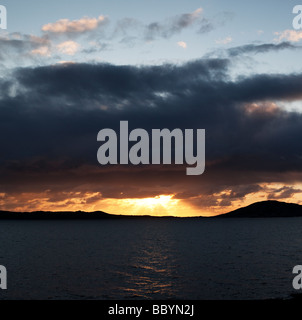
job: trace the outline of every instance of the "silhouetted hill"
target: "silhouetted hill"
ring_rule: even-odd
[[[85,212],[81,211],[73,212],[48,212],[44,211],[28,212],[18,212],[0,211],[0,220],[89,220],[98,219],[96,220],[103,219],[122,219],[145,218],[143,219],[151,218],[155,217],[147,216],[119,215],[109,214],[101,211],[91,212]],[[169,217],[156,217],[159,218],[172,218],[174,217]]]
[[[48,212],[44,211],[30,212],[18,212],[0,211],[0,219],[13,219],[20,220],[24,219],[28,220],[35,219],[41,220],[58,219],[106,219],[110,218],[114,216],[101,211],[89,213],[79,211],[77,212]]]
[[[271,217],[302,217],[302,206],[297,204],[292,203],[288,203],[276,201],[264,201],[262,202],[258,202],[250,205],[246,207],[241,208],[216,217],[219,218],[257,218],[262,217],[266,218]]]

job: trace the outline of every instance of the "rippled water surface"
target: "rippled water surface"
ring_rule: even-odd
[[[152,219],[80,221],[0,221],[0,264],[6,266],[8,273],[8,291],[0,291],[0,299],[264,299],[288,297],[293,292],[292,285],[293,275],[292,270],[295,265],[302,264],[302,218],[279,218],[274,219],[183,219]]]

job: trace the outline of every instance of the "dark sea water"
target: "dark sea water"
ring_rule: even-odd
[[[8,276],[8,291],[0,290],[0,299],[156,299],[216,299],[259,299],[286,298],[295,292],[292,286],[293,275],[292,270],[295,265],[302,264],[302,218],[273,218],[269,219],[174,219],[152,219],[80,221],[0,221],[0,264],[7,268]]]

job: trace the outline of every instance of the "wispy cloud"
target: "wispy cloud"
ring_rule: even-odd
[[[69,40],[70,41],[66,41],[57,45],[56,47],[58,50],[60,52],[67,55],[73,55],[79,50],[80,46],[77,42]]]
[[[215,41],[217,44],[221,44],[225,45],[232,42],[233,41],[232,37],[229,36],[223,39],[219,39]]]
[[[31,52],[32,55],[37,55],[46,57],[50,57],[51,55],[51,51],[49,46],[42,46],[36,49],[33,49]]]
[[[283,186],[283,187],[276,189],[271,188],[267,188],[267,189],[268,194],[269,192],[268,199],[273,200],[282,200],[286,199],[291,198],[296,194],[301,194],[302,192],[302,190],[292,187],[287,186]]]
[[[13,33],[0,36],[0,57],[2,61],[9,62],[13,64],[17,59],[19,66],[23,59],[24,60],[29,59],[33,56],[37,56],[38,55],[43,56],[47,56],[50,54],[51,42],[50,40],[44,37],[39,37],[30,35],[26,35],[19,33]]]
[[[182,14],[178,16],[173,17],[164,22],[155,22],[151,23],[145,27],[145,38],[148,40],[152,40],[158,37],[164,38],[168,38],[195,24],[196,22],[201,20],[201,15],[203,11],[203,8],[199,8],[194,11],[195,12]]]
[[[105,24],[108,20],[105,16],[102,15],[97,18],[91,18],[85,17],[78,20],[60,19],[62,20],[55,21],[57,22],[47,24],[42,27],[42,31],[46,33],[62,34],[65,33],[85,33],[85,32],[94,30],[100,26],[101,25]]]
[[[254,44],[249,44],[241,46],[239,46],[228,49],[228,54],[231,56],[236,56],[242,54],[255,54],[271,52],[285,50],[290,49],[288,50],[298,49],[302,49],[302,47],[292,44],[291,43],[286,41],[287,42],[283,42],[276,44],[272,43]]]
[[[228,57],[228,58],[232,57],[236,57],[242,55],[248,55],[263,54],[271,52],[276,52],[284,50],[298,50],[302,49],[302,46],[285,41],[280,43],[272,43],[252,44],[248,44],[240,46],[232,47],[226,49],[220,48],[210,52],[204,56],[207,57]]]
[[[107,16],[101,15],[96,18],[84,17],[80,19],[76,20],[63,19],[43,25],[42,30],[44,38],[52,42],[53,46],[58,48],[55,43],[58,39],[73,40],[77,37],[85,35],[90,44],[92,39],[100,39],[108,44],[114,42],[118,45],[131,46],[141,44],[158,39],[168,39],[176,35],[181,34],[183,30],[190,28],[195,28],[195,33],[200,34],[207,33],[214,29],[214,24],[208,19],[203,16],[203,9],[199,8],[190,13],[185,13],[168,17],[162,21],[155,21],[148,23],[128,17],[119,20],[112,24],[110,28],[104,28],[109,24],[110,20]],[[35,49],[32,53],[36,55],[47,56],[48,53],[44,45],[44,48]],[[87,47],[85,52],[94,52],[104,50],[104,46]],[[184,48],[184,43],[180,46]]]
[[[183,41],[181,41],[177,42],[177,44],[178,46],[183,48],[184,49],[188,48],[187,47],[187,43]]]
[[[275,41],[280,41],[285,40],[293,42],[300,42],[298,41],[302,40],[302,31],[290,30],[284,30],[286,31],[279,32],[275,32],[275,36],[276,34],[277,38],[275,38]]]

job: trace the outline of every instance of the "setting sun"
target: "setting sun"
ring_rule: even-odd
[[[179,199],[174,199],[174,194],[168,195],[159,195],[154,197],[142,198],[109,199],[100,200],[97,205],[94,205],[94,210],[97,210],[97,207],[101,207],[103,211],[108,212],[112,214],[124,214],[126,211],[128,215],[140,215],[163,216],[176,216],[180,217],[191,216],[198,216],[202,215],[202,211],[195,208],[188,203]]]
[[[151,198],[135,199],[133,199],[125,200],[132,204],[138,206],[144,207],[152,210],[157,208],[160,207],[169,208],[174,205],[176,205],[179,201],[180,200],[175,200],[173,199],[173,195],[162,195]]]
[[[174,215],[180,200],[173,199],[174,195],[160,195],[154,197],[146,198],[138,199],[140,198],[129,199],[125,199],[119,200],[119,205],[122,207],[126,207],[130,210],[131,214],[150,215],[156,215],[160,216],[167,215]]]

